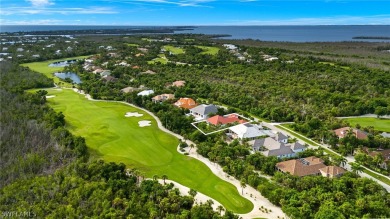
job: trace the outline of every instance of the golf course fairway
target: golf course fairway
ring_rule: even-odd
[[[64,114],[68,129],[74,134],[85,138],[88,146],[93,156],[103,159],[108,162],[121,162],[125,164],[130,168],[136,168],[142,172],[145,176],[151,178],[156,174],[160,179],[162,175],[166,175],[169,179],[196,190],[218,201],[226,208],[236,213],[244,214],[250,212],[253,208],[252,202],[240,196],[236,187],[214,175],[206,165],[198,160],[181,154],[177,152],[177,147],[179,143],[177,138],[159,129],[156,120],[146,112],[123,103],[103,101],[93,101],[89,100],[83,95],[69,89],[47,89],[49,95],[55,97],[47,99],[49,105],[55,110]],[[124,117],[127,112],[137,112],[144,115],[140,117]],[[139,127],[138,121],[146,120],[151,121],[151,126]]]

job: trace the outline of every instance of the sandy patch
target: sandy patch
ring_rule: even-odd
[[[143,120],[138,122],[140,128],[141,127],[150,126],[151,125],[151,121],[147,120]]]
[[[58,91],[62,91],[62,89],[60,88],[56,88],[58,89],[52,89]]]
[[[140,117],[144,115],[137,112],[127,112],[125,115],[125,117]]]
[[[46,99],[53,98],[56,96],[54,95],[50,95],[46,96]]]
[[[201,203],[205,203],[209,200],[211,200],[213,201],[213,205],[212,206],[215,211],[217,211],[217,207],[221,205],[222,206],[219,202],[212,198],[199,192],[198,191],[196,195],[194,198],[195,204],[198,205]],[[181,195],[186,196],[184,195],[189,195],[190,188],[187,187],[174,181],[166,179],[165,182],[167,184],[172,183],[174,184],[174,188],[178,188],[181,194]],[[160,184],[164,184],[164,180],[160,179],[158,179],[158,180]]]

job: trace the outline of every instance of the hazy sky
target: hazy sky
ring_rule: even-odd
[[[0,0],[0,24],[28,24],[35,25],[39,24],[80,25],[305,25],[350,24],[385,24],[390,25],[390,0],[304,0],[300,1],[292,0],[230,0],[226,1],[212,0],[78,0]]]

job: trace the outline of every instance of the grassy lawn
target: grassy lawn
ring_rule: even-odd
[[[162,64],[167,64],[169,60],[168,60],[164,54],[160,54],[158,55],[159,57],[152,59],[154,60],[148,61],[148,64],[154,64],[158,62],[160,62]]]
[[[365,169],[363,169],[363,172],[383,182],[389,185],[390,185],[390,180],[387,178],[380,175],[374,173]]]
[[[216,55],[219,51],[220,49],[217,47],[200,46],[199,46],[195,46],[203,50],[204,51],[200,53],[203,54]]]
[[[361,117],[357,118],[354,118],[342,119],[349,122],[352,127],[355,127],[357,123],[358,124],[363,127],[372,126],[373,126],[375,130],[383,131],[386,132],[390,132],[390,119],[382,119],[374,118]]]
[[[127,46],[134,47],[138,47],[139,45],[138,44],[130,43],[126,43]]]
[[[289,130],[290,129],[289,124],[284,124],[280,125],[276,125],[275,127],[277,127],[288,132],[292,135],[298,139],[299,139],[310,145],[319,146],[319,144],[309,139],[305,138],[302,137],[294,133]]]
[[[157,126],[156,122],[153,117],[143,111],[122,103],[110,102],[89,101],[83,96],[69,89],[48,89],[48,95],[56,95],[48,100],[49,105],[57,111],[61,111],[65,115],[68,129],[76,135],[84,137],[91,152],[95,157],[104,159],[109,162],[123,162],[130,168],[135,167],[145,174],[146,177],[151,177],[156,174],[161,177],[164,173],[171,179],[207,195],[217,200],[228,209],[238,213],[246,213],[253,209],[253,204],[239,195],[239,193],[235,187],[229,183],[222,180],[212,173],[210,169],[203,163],[193,158],[181,154],[177,152],[177,147],[179,143],[178,139],[171,135],[161,131]],[[151,126],[145,127],[139,127],[138,121],[147,120],[152,121]],[[123,116],[128,112],[137,112],[144,115],[140,117],[127,117]]]
[[[73,86],[70,84],[62,81],[60,81],[60,79],[54,76],[53,73],[62,71],[63,69],[63,67],[49,67],[49,64],[55,62],[67,60],[82,59],[89,57],[87,56],[78,56],[80,57],[64,58],[65,59],[50,60],[42,62],[35,62],[22,64],[21,66],[28,67],[32,70],[38,72],[42,73],[48,77],[51,78],[53,78],[54,82],[54,83],[59,84],[61,82],[61,86],[69,87]]]
[[[166,46],[163,47],[165,50],[170,52],[175,55],[179,54],[183,54],[185,52],[182,48],[171,46],[166,45]]]

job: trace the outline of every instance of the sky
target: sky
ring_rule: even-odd
[[[152,25],[164,25],[168,26],[177,25],[364,25],[379,24],[390,25],[390,0],[260,0],[229,0],[225,1],[213,0],[0,0],[0,25]]]

